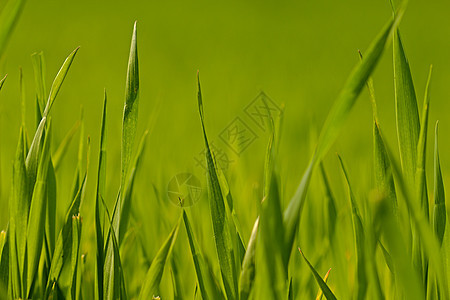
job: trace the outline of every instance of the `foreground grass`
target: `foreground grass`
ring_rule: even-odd
[[[331,299],[449,299],[447,258],[445,193],[438,147],[438,126],[436,122],[434,142],[434,178],[427,182],[425,171],[430,93],[431,67],[420,117],[412,77],[398,28],[404,9],[402,5],[373,41],[347,79],[322,128],[313,154],[295,193],[284,206],[278,153],[283,114],[273,115],[267,122],[271,132],[264,169],[263,199],[257,204],[258,216],[250,232],[243,232],[234,201],[246,201],[232,196],[227,177],[217,165],[207,132],[207,121],[199,75],[197,102],[207,162],[208,208],[182,207],[168,211],[163,201],[144,213],[147,218],[155,218],[162,224],[149,239],[144,233],[150,221],[133,212],[133,207],[142,203],[135,202],[134,186],[147,138],[146,132],[136,144],[139,98],[139,75],[137,25],[133,28],[126,80],[122,123],[120,181],[112,207],[106,198],[107,178],[116,174],[106,169],[108,108],[106,91],[99,126],[100,136],[99,145],[97,174],[88,174],[84,161],[91,162],[90,139],[85,137],[82,119],[52,153],[51,146],[52,132],[51,110],[78,51],[78,47],[64,61],[47,95],[45,83],[45,62],[42,54],[33,56],[36,86],[36,128],[29,132],[24,123],[20,129],[16,155],[13,164],[8,226],[0,237],[0,294],[7,299],[66,299],[149,299],[158,297],[172,299],[286,299],[313,297]],[[374,186],[362,196],[357,194],[345,157],[338,156],[348,196],[343,202],[335,197],[330,182],[338,179],[327,175],[327,167],[323,160],[338,137],[358,98],[367,86],[373,109],[373,144]],[[377,112],[374,83],[370,77],[383,52],[393,44],[396,116],[400,163],[395,160],[392,147],[384,140]],[[71,199],[64,215],[59,217],[56,207],[62,203],[57,197],[57,170],[77,128],[80,132],[78,161],[71,190]],[[308,230],[314,235],[320,233],[301,219],[306,203],[318,195],[323,202],[312,207],[323,211],[321,222],[328,224],[314,254],[301,234]],[[81,205],[89,205],[94,211],[93,224],[85,223],[80,213]],[[86,185],[89,180],[97,183],[95,197],[86,197]],[[323,179],[323,190],[309,190],[314,176]],[[83,239],[84,226],[93,227],[94,239]],[[11,32],[12,20],[3,27],[5,32]],[[84,247],[92,250],[87,261]],[[433,192],[429,193],[428,182],[433,182]],[[348,227],[342,215],[350,216]],[[0,89],[6,81],[6,76],[0,83]]]

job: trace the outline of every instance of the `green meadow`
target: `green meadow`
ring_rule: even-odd
[[[450,234],[448,228],[449,205],[446,196],[450,178],[449,135],[450,5],[444,1],[275,1],[182,2],[130,1],[126,2],[2,0],[0,10],[0,299],[389,299],[450,299]]]

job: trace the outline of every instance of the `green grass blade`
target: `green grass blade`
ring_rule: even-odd
[[[415,180],[416,194],[417,199],[420,201],[422,208],[426,218],[429,218],[429,208],[427,190],[425,171],[426,161],[426,145],[427,141],[428,121],[429,110],[430,100],[430,94],[429,92],[431,79],[432,69],[432,65],[430,68],[429,73],[425,90],[425,94],[422,111],[422,118],[420,126],[419,138],[417,146],[417,159]]]
[[[416,96],[410,69],[403,47],[398,29],[394,35],[393,43],[394,63],[394,79],[395,95],[396,117],[398,140],[400,155],[402,169],[407,179],[408,184],[412,186],[414,179],[414,175],[416,171],[417,153],[417,147],[419,135],[420,125]]]
[[[336,231],[337,213],[336,205],[335,203],[336,201],[332,192],[331,188],[323,163],[320,164],[320,169],[322,177],[325,190],[325,193],[327,201],[327,215],[328,231],[327,229],[328,236],[330,243],[333,243],[335,236]]]
[[[222,291],[218,290],[218,287],[214,284],[215,280],[210,278],[208,267],[205,261],[193,232],[189,219],[185,211],[183,211],[183,219],[185,226],[191,251],[192,256],[197,277],[198,285],[200,289],[201,295],[204,300],[213,299],[225,299]]]
[[[434,161],[434,200],[433,223],[434,231],[438,239],[440,245],[442,245],[443,240],[446,227],[446,215],[445,194],[444,185],[440,163],[438,141],[438,122],[436,122],[435,131],[435,138]]]
[[[247,248],[242,264],[242,268],[239,280],[239,291],[240,299],[243,300],[249,299],[254,284],[256,272],[256,258],[255,260],[256,252],[256,244],[259,227],[259,216],[255,222],[252,231],[247,247]]]
[[[45,105],[46,89],[45,78],[46,70],[46,66],[43,52],[38,52],[40,53],[35,53],[31,55],[32,61],[36,89],[37,111],[42,115]],[[38,122],[41,120],[38,118]]]
[[[357,264],[356,275],[357,280],[356,281],[357,288],[356,289],[356,299],[365,299],[367,291],[368,281],[367,277],[365,263],[366,265],[365,256],[365,235],[362,220],[356,200],[352,189],[347,171],[342,159],[338,154],[338,156],[347,184],[349,190],[352,213],[353,232],[354,230],[355,244]]]
[[[9,263],[10,256],[9,254],[10,246],[9,227],[6,231],[1,231],[0,234],[0,293],[4,295],[8,295],[9,275],[10,277],[9,270],[10,261]]]
[[[159,250],[152,262],[144,280],[143,285],[139,294],[139,299],[149,299],[150,297],[154,297],[159,296],[159,286],[167,259],[170,255],[177,237],[178,231],[180,226],[181,218],[180,218],[175,226],[164,243]]]
[[[47,118],[43,117],[41,120],[35,134],[26,158],[25,163],[27,172],[28,184],[31,188],[33,187],[35,182],[37,173],[39,160],[39,156],[41,149],[42,139]]]
[[[0,59],[1,59],[6,48],[7,43],[16,24],[26,1],[24,0],[9,0],[3,8],[0,15]]]
[[[47,117],[56,98],[57,94],[58,94],[66,76],[75,57],[75,56],[79,49],[79,47],[77,47],[66,59],[57,74],[53,82],[51,87],[50,92],[45,108],[43,112],[43,117]]]
[[[1,79],[0,80],[0,90],[1,90],[3,86],[5,81],[6,81],[7,75],[6,75]]]
[[[47,185],[48,166],[50,162],[50,134],[47,134],[44,141],[43,148],[39,162],[38,169],[30,206],[29,219],[27,230],[27,249],[26,255],[27,259],[26,278],[26,297],[31,297],[31,290],[33,283],[37,276],[36,275],[43,244],[45,223],[47,198]]]
[[[303,253],[300,248],[298,249],[302,256],[305,261],[309,267],[314,277],[327,300],[335,300],[337,299],[331,290],[326,283],[321,277],[315,269],[307,259]]]
[[[53,153],[52,158],[53,163],[55,171],[57,171],[64,156],[66,154],[70,144],[75,134],[78,130],[80,128],[81,122],[78,120],[72,127],[70,130],[63,139],[59,145],[56,151]]]
[[[25,89],[23,81],[23,71],[21,67],[19,69],[19,87],[21,103],[21,122],[25,129],[26,112]]]
[[[323,293],[321,289],[320,288],[317,294],[316,299],[317,300],[321,300],[323,297]],[[331,268],[330,268],[325,275],[323,279],[323,280],[326,284],[331,270]]]
[[[106,139],[107,135],[106,128],[107,106],[107,97],[106,90],[104,94],[103,111],[102,116],[100,138],[98,171],[97,178],[97,187],[95,201],[95,215],[96,247],[96,262],[95,299],[99,300],[103,298],[103,277],[104,255],[103,249],[104,245],[104,240],[100,216],[100,208],[99,204],[100,200],[105,198],[106,174]]]
[[[379,60],[393,32],[396,28],[404,12],[404,6],[402,6],[394,19],[388,22],[381,32],[370,45],[365,58],[357,65],[348,78],[343,88],[331,110],[322,129],[316,149],[315,153],[310,162],[293,197],[284,213],[284,220],[286,232],[286,251],[290,253],[294,243],[295,234],[297,230],[309,183],[313,172],[336,139],[355,102],[363,87]]]
[[[234,299],[238,297],[238,291],[237,274],[235,274],[235,255],[231,238],[226,210],[222,192],[216,170],[216,165],[210,149],[205,129],[203,107],[202,96],[199,77],[197,75],[198,83],[198,104],[206,151],[206,158],[208,169],[207,176],[209,201],[210,205],[210,210],[214,233],[216,248],[224,286],[228,299]]]

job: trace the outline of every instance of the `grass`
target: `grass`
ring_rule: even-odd
[[[371,43],[349,75],[328,114],[302,177],[292,197],[285,190],[287,180],[281,171],[281,150],[285,110],[269,115],[265,121],[270,135],[267,145],[261,185],[257,187],[261,196],[254,205],[245,199],[246,192],[233,186],[233,170],[225,172],[221,169],[207,129],[213,116],[206,113],[211,100],[203,95],[197,72],[197,104],[200,120],[197,133],[203,137],[205,151],[207,192],[198,204],[186,206],[181,198],[178,206],[166,200],[164,184],[146,181],[144,170],[153,167],[144,161],[145,148],[157,149],[151,138],[152,128],[147,128],[137,144],[140,83],[137,22],[133,28],[126,75],[121,137],[108,136],[108,124],[119,122],[110,118],[107,91],[104,92],[102,112],[97,112],[99,137],[97,152],[91,155],[91,139],[86,134],[83,108],[79,119],[53,151],[54,126],[52,110],[79,51],[79,46],[65,59],[46,94],[46,64],[42,52],[32,55],[35,84],[35,126],[30,130],[26,124],[25,86],[20,75],[21,123],[16,151],[11,170],[12,177],[7,226],[0,236],[0,297],[7,299],[302,299],[449,299],[448,239],[445,185],[440,157],[437,121],[435,128],[433,178],[427,178],[426,165],[432,73],[430,68],[420,116],[412,74],[398,27],[405,11],[406,3],[402,3]],[[373,153],[367,155],[373,164],[370,188],[359,187],[347,162],[351,156],[337,155],[342,172],[327,172],[329,151],[341,136],[352,133],[345,125],[366,87],[372,104],[372,131],[367,133],[373,139]],[[387,128],[380,120],[372,75],[383,54],[392,47],[393,51],[395,116],[400,163],[383,134]],[[79,134],[78,153],[72,164],[73,179],[67,204],[61,199],[59,175],[75,134]],[[12,1],[1,12],[8,16],[0,21],[0,56],[18,18],[23,1]],[[121,154],[117,170],[108,168],[107,158],[119,141]],[[143,194],[138,184],[151,185],[155,196]],[[242,203],[255,210],[257,218],[242,210]],[[92,211],[92,218],[84,218],[83,206]],[[92,181],[96,191],[89,194],[87,186]],[[6,75],[0,82],[0,90],[8,81]],[[113,190],[116,196],[110,200],[108,190]],[[342,197],[335,187],[346,193]]]

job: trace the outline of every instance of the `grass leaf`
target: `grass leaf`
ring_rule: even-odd
[[[436,122],[435,131],[435,137],[434,160],[434,200],[433,223],[434,231],[438,239],[440,245],[442,245],[443,240],[446,226],[446,216],[445,193],[444,186],[441,168],[440,163],[438,141],[438,122]]]
[[[1,59],[6,48],[7,43],[16,24],[26,1],[24,0],[9,0],[3,8],[0,15],[0,59]]]

